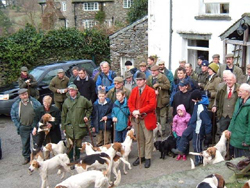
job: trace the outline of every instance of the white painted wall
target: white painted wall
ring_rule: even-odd
[[[203,0],[173,0],[173,24],[172,47],[172,62],[171,66],[173,72],[178,66],[179,60],[187,59],[187,52],[186,47],[187,43],[178,32],[210,33],[212,34],[209,43],[209,61],[213,60],[212,59],[212,55],[216,53],[220,54],[222,63],[223,59],[223,43],[219,36],[221,34],[240,18],[243,13],[250,12],[250,0],[229,0],[229,15],[232,19],[230,21],[224,20],[196,20],[195,17],[199,15],[200,10],[200,6]],[[149,45],[149,54],[147,55],[157,54],[161,60],[165,60],[168,68],[169,50],[169,6],[170,0],[149,0]],[[197,63],[195,62],[189,62],[192,63]]]

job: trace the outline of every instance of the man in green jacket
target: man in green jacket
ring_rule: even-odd
[[[73,141],[73,146],[68,144],[67,145],[68,150],[68,155],[70,159],[70,161],[73,161],[73,149],[75,145],[75,160],[79,159],[80,157],[80,152],[78,148],[81,148],[81,145],[83,137],[87,135],[87,131],[88,131],[86,123],[90,121],[90,119],[89,118],[92,112],[93,106],[92,108],[92,103],[84,97],[80,95],[76,86],[76,85],[72,84],[68,86],[68,91],[67,98],[64,102],[62,108],[62,129],[65,134],[67,139],[67,143],[70,143],[70,140]]]
[[[54,94],[54,99],[55,105],[61,112],[62,108],[62,105],[64,101],[66,98],[67,89],[69,81],[69,79],[65,74],[63,69],[58,69],[57,74],[57,76],[56,76],[52,79],[50,83],[49,88]]]
[[[167,77],[159,71],[159,66],[155,65],[151,67],[151,74],[153,74],[149,76],[146,83],[149,86],[155,90],[155,92],[157,99],[157,109],[156,107],[157,120],[162,126],[162,128],[163,134],[169,135],[171,128],[169,127],[167,127],[167,116],[166,118],[167,110],[167,105],[169,102],[169,97],[170,83]]]

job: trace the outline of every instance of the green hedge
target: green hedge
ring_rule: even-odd
[[[5,75],[7,82],[10,82],[16,80],[20,73],[20,66],[26,66],[30,69],[38,65],[50,63],[54,61],[64,60],[81,59],[95,59],[97,64],[98,63],[103,60],[108,58],[110,53],[109,46],[109,41],[108,37],[103,32],[99,30],[93,29],[82,31],[72,28],[67,29],[63,28],[58,30],[53,30],[46,33],[42,31],[38,32],[36,30],[33,26],[27,24],[25,28],[20,30],[16,33],[10,36],[6,37],[0,37],[0,59],[1,63],[4,63],[4,69]]]

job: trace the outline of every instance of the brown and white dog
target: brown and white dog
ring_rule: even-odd
[[[250,180],[248,180],[243,186],[242,188],[250,188]]]
[[[205,179],[197,185],[196,188],[226,188],[225,183],[225,181],[221,175],[217,174],[212,174],[208,176]]]
[[[49,187],[48,186],[48,174],[56,173],[56,171],[60,169],[60,173],[61,171],[62,173],[61,179],[64,178],[65,172],[70,172],[70,167],[67,165],[70,161],[67,155],[68,154],[60,154],[48,160],[44,161],[36,160],[32,160],[30,163],[29,171],[32,173],[34,170],[38,170],[41,178],[42,182],[41,188]]]
[[[122,151],[122,147],[121,143],[113,143],[106,152],[91,154],[93,155],[88,155],[79,161],[81,162],[76,162],[68,164],[70,166],[75,165],[75,168],[78,173],[81,173],[86,171],[92,169],[104,170],[105,174],[107,174],[107,175],[110,180],[110,174],[112,166],[113,160],[117,152],[123,153]]]
[[[50,152],[52,155],[53,156],[60,154],[66,153],[66,143],[63,141],[59,141],[57,144],[51,143],[46,144],[43,148],[43,151],[46,152]]]
[[[41,119],[38,124],[38,131],[36,132],[40,132],[44,131],[45,133],[46,136],[50,131],[50,128],[47,127],[47,124],[50,122],[54,122],[55,120],[56,119],[49,114],[50,113],[45,113],[41,118]]]
[[[109,186],[109,181],[107,177],[106,178],[102,171],[92,170],[91,171],[87,171],[70,177],[62,182],[58,184],[57,184],[55,188],[86,188],[94,184],[94,187],[97,188],[108,188]],[[120,182],[121,178],[121,174],[120,169],[118,173],[119,175],[115,182],[114,181],[114,186],[118,186]],[[113,187],[112,185],[111,187]]]
[[[206,149],[208,150],[203,151],[200,153],[193,152],[189,152],[189,154],[194,155],[202,156],[203,158],[203,166],[206,166],[208,164],[214,164],[224,161],[224,159],[220,152],[216,149],[218,148],[213,147],[209,147],[209,148]]]
[[[217,148],[217,149],[221,154],[224,158],[224,160],[227,153],[227,141],[229,141],[231,135],[230,131],[226,130],[224,131],[223,132],[220,139],[216,145],[213,147]]]

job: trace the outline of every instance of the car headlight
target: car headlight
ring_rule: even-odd
[[[0,95],[0,100],[9,100],[9,94],[2,94],[4,95]]]

